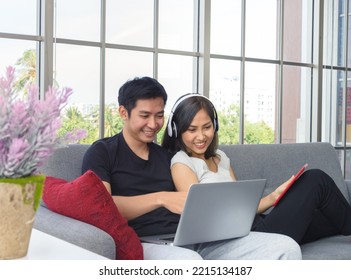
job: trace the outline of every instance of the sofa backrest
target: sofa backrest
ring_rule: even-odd
[[[348,193],[342,173],[339,160],[336,152],[333,146],[329,143],[319,143],[271,144],[239,145],[221,145],[220,149],[224,151],[230,158],[233,169],[238,180],[266,178],[267,182],[264,195],[272,191],[298,171],[305,163],[309,164],[308,169],[319,168],[331,176],[345,197],[348,198]]]
[[[52,156],[48,158],[43,167],[40,168],[40,172],[47,176],[51,176],[63,179],[68,181],[72,181],[81,175],[82,162],[84,155],[86,151],[90,145],[86,144],[72,144],[60,148],[56,150]]]
[[[340,164],[337,154],[334,148],[330,143],[319,143],[274,144],[238,145],[221,145],[220,148],[230,157],[232,166],[236,175],[238,180],[263,178],[267,179],[267,184],[264,193],[266,194],[272,191],[298,171],[303,164],[308,163],[310,169],[315,168],[321,169],[332,177],[346,198],[348,195],[344,179],[341,171]],[[81,175],[81,167],[83,156],[90,145],[74,144],[56,150],[40,170],[43,174],[60,178],[70,181]]]

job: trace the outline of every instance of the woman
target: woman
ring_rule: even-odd
[[[318,169],[312,169],[304,172],[285,196],[268,214],[263,214],[267,209],[271,208],[276,200],[292,180],[293,176],[274,191],[261,199],[252,228],[253,231],[287,234],[300,244],[314,241],[320,238],[338,234],[351,235],[351,207],[334,182],[327,174]],[[167,126],[167,132],[163,136],[162,146],[174,154],[171,164],[171,170],[174,182],[178,191],[187,192],[192,184],[200,182],[212,182],[236,180],[235,174],[225,153],[218,149],[218,118],[215,108],[209,99],[199,94],[186,94],[176,102],[171,112]]]

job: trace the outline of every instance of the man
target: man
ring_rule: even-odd
[[[166,91],[160,83],[154,79],[147,77],[142,77],[127,81],[120,89],[118,97],[119,107],[119,113],[124,122],[123,130],[114,136],[107,138],[101,139],[92,144],[85,155],[82,168],[83,173],[89,169],[94,171],[101,179],[111,195],[119,210],[139,236],[143,236],[175,232],[186,198],[186,192],[176,192],[170,172],[170,165],[171,155],[153,141],[164,124],[164,110],[167,99]],[[282,235],[252,232],[246,237],[229,240],[199,244],[191,246],[181,247],[143,243],[144,259],[301,259],[300,247],[290,238]]]

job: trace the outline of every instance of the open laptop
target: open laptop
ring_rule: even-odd
[[[262,196],[264,187],[266,183],[266,179],[256,179],[231,182],[202,183],[192,185],[189,191],[183,211],[175,234],[168,234],[140,237],[142,242],[179,246],[242,237],[249,234],[258,206],[260,200]]]

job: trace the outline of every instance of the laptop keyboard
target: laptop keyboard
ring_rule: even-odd
[[[162,240],[169,241],[173,241],[174,239],[174,237],[170,237],[168,238],[162,238]]]

